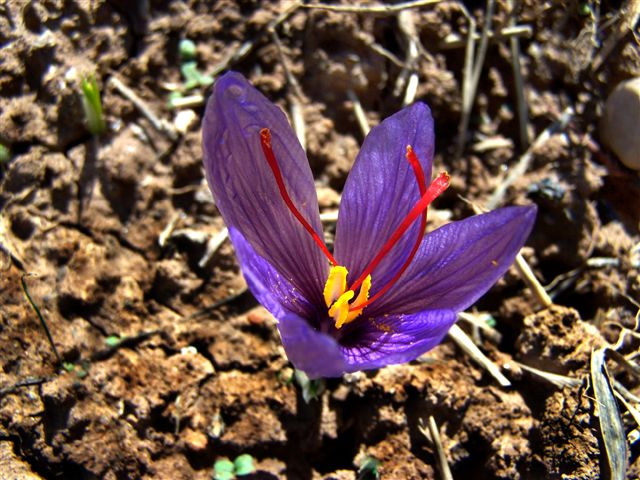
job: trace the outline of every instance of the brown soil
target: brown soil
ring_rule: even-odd
[[[600,145],[595,127],[604,99],[620,80],[640,75],[640,54],[635,36],[625,34],[596,73],[590,67],[600,48],[592,42],[593,17],[583,10],[590,2],[522,2],[513,14],[517,24],[532,26],[532,37],[519,40],[531,135],[538,135],[570,104],[576,112],[568,127],[533,152],[532,166],[507,192],[505,203],[537,203],[539,218],[524,254],[558,305],[542,311],[514,271],[506,275],[474,308],[493,315],[501,340],[480,336],[478,345],[506,372],[514,386],[505,389],[449,340],[413,363],[328,381],[321,397],[306,404],[295,383],[272,317],[245,290],[245,284],[228,241],[203,265],[207,241],[224,227],[202,176],[199,122],[204,108],[194,107],[196,121],[175,140],[157,129],[108,80],[114,75],[135,91],[161,119],[171,121],[176,114],[167,107],[170,85],[181,82],[178,44],[183,37],[195,41],[200,71],[211,71],[250,39],[252,50],[229,63],[287,111],[295,94],[275,44],[267,32],[270,22],[288,7],[285,2],[235,1],[9,0],[0,5],[0,142],[12,150],[12,158],[0,167],[0,478],[208,479],[216,459],[250,453],[259,469],[254,478],[357,478],[357,467],[367,455],[379,460],[382,479],[441,478],[436,452],[419,427],[432,415],[436,421],[454,478],[605,478],[604,448],[587,380],[591,350],[616,340],[621,326],[632,327],[640,295],[638,178]],[[400,108],[403,92],[393,93],[401,69],[371,46],[380,45],[403,61],[406,46],[396,17],[299,9],[277,27],[288,68],[300,83],[309,159],[317,178],[323,211],[333,211],[362,138],[347,91],[354,89],[372,125]],[[437,203],[430,227],[473,213],[459,195],[483,204],[521,154],[509,40],[489,44],[463,157],[453,159],[460,115],[464,46],[444,48],[449,33],[466,39],[467,24],[456,2],[444,2],[414,10],[415,29],[427,53],[418,60],[418,99],[430,103],[437,125],[436,169],[446,168],[452,175],[452,187]],[[85,127],[79,87],[82,76],[94,72],[101,88],[108,132],[94,140]],[[66,369],[60,369],[37,316],[21,290],[21,276],[34,273],[24,279],[49,328]],[[559,389],[515,364],[586,380],[581,387]],[[599,41],[604,43],[615,28],[606,24],[628,3],[601,1]],[[494,29],[509,25],[509,1],[496,1]],[[636,443],[629,448],[629,478],[638,478],[639,451]],[[482,27],[484,2],[464,2]],[[618,371],[620,381],[634,394],[639,392],[637,379]],[[597,256],[617,259],[617,265],[594,266],[586,261]],[[631,336],[620,351],[628,355],[638,349]],[[476,148],[481,140],[503,139],[491,149]],[[627,433],[635,428],[631,418],[624,414]]]

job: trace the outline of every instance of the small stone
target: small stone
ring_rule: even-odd
[[[340,195],[333,189],[329,187],[321,186],[317,186],[316,190],[318,198],[318,202],[321,209],[337,207],[340,201]]]
[[[196,452],[204,451],[207,447],[208,440],[206,435],[202,432],[196,431],[190,429],[186,429],[183,434],[185,444],[189,450]]]
[[[174,126],[178,132],[184,134],[190,130],[197,122],[197,115],[191,108],[186,110],[182,110],[177,113],[174,119]]]
[[[615,153],[623,164],[629,168],[640,171],[640,77],[622,82],[614,89],[607,99],[599,127],[601,140],[606,145]]]
[[[250,311],[247,315],[247,320],[250,324],[255,325],[259,325],[263,324],[265,320],[265,316],[266,312],[261,309],[257,308],[254,310]]]

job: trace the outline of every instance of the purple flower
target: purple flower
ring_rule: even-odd
[[[227,225],[245,278],[255,297],[277,318],[284,347],[293,365],[313,378],[338,376],[344,373],[410,361],[438,344],[456,319],[456,313],[470,306],[504,274],[531,231],[536,216],[536,206],[506,208],[452,223],[424,235],[427,206],[449,185],[446,172],[430,182],[434,143],[433,120],[428,106],[419,102],[386,119],[367,136],[344,188],[339,212],[333,255],[324,244],[314,180],[304,152],[282,111],[254,88],[240,74],[232,72],[218,78],[207,106],[203,126],[204,163],[207,178],[217,205]]]

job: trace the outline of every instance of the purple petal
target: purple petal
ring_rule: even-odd
[[[274,267],[257,253],[249,243],[235,228],[231,227],[229,231],[230,238],[234,246],[239,263],[248,286],[255,298],[276,318],[280,318],[285,315],[285,311],[292,312],[306,318],[312,318],[316,315],[313,307],[300,293],[295,287],[280,275]]]
[[[288,209],[280,194],[272,173],[262,150],[259,131],[269,127],[272,137],[272,145],[290,197],[301,213],[322,239],[322,232],[313,177],[305,154],[283,112],[247,82],[241,74],[230,72],[217,79],[207,106],[203,123],[203,145],[206,176],[218,207],[227,225],[238,230],[252,247],[307,298],[322,302],[322,290],[328,274],[328,262],[309,234]]]
[[[323,377],[339,377],[348,369],[342,350],[335,339],[312,328],[305,319],[297,315],[290,313],[278,318],[279,322],[278,326],[287,356],[296,368],[303,371],[312,379]]]
[[[537,207],[533,206],[521,207],[508,207],[448,224],[426,235],[415,258],[405,273],[388,293],[368,307],[368,315],[378,315],[382,313],[412,313],[428,309],[448,309],[462,311],[471,305],[481,296],[504,274],[527,239],[534,225]]]
[[[420,197],[418,184],[412,169],[406,158],[406,147],[411,144],[422,165],[427,183],[430,183],[434,143],[433,120],[429,109],[424,103],[416,103],[386,119],[369,133],[356,160],[345,185],[340,206],[335,241],[335,256],[338,262],[349,269],[349,281],[353,281],[359,276]],[[415,223],[376,269],[372,276],[374,280],[372,294],[388,280],[400,266],[414,243],[419,231],[419,223]]]
[[[317,317],[314,309],[266,260],[259,256],[247,241],[237,230],[230,228],[230,235],[245,278],[250,289],[258,301],[278,319],[278,326],[287,356],[297,369],[305,371],[310,378],[340,376],[346,369],[346,364],[340,348],[335,339],[316,330],[311,325],[308,319]]]
[[[386,315],[358,323],[357,327],[349,333],[347,338],[341,340],[341,344],[353,343],[349,346],[343,346],[343,351],[348,363],[348,371],[353,371],[378,368],[388,365],[409,362],[439,344],[446,333],[456,320],[456,313],[451,310],[426,310],[418,313],[406,315],[402,314]]]
[[[283,344],[288,357],[296,368],[305,371],[310,378],[337,377],[344,373],[365,369],[371,369],[412,360],[439,343],[457,317],[453,311],[426,311],[411,315],[390,315],[367,321],[355,322],[350,326],[340,344],[332,337],[314,329],[309,320],[317,315],[314,310],[268,262],[258,255],[240,233],[231,227],[230,235],[248,285],[260,303],[276,317]]]

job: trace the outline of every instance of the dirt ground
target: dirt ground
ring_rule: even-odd
[[[616,342],[624,328],[633,329],[640,296],[640,178],[603,146],[596,127],[606,97],[620,81],[640,76],[638,33],[625,32],[604,57],[602,46],[621,28],[633,2],[498,0],[492,16],[492,29],[462,152],[456,156],[469,25],[459,1],[444,1],[393,13],[323,11],[286,2],[240,1],[7,0],[0,3],[0,142],[11,151],[0,165],[0,479],[209,479],[216,460],[250,453],[258,470],[250,478],[443,479],[433,441],[423,433],[428,417],[434,417],[453,479],[608,478],[607,458],[589,377],[591,350]],[[198,71],[215,76],[226,68],[240,71],[287,112],[300,106],[306,129],[306,145],[324,214],[336,211],[343,184],[363,138],[354,108],[358,100],[371,126],[401,108],[410,74],[418,74],[416,98],[430,104],[436,121],[435,171],[447,169],[453,185],[436,203],[428,228],[474,213],[468,201],[485,204],[535,138],[572,108],[568,123],[531,150],[530,167],[507,190],[501,204],[538,204],[537,224],[523,254],[556,305],[544,309],[513,268],[470,312],[485,323],[482,329],[460,320],[459,324],[512,383],[504,388],[450,339],[415,362],[327,381],[318,397],[306,403],[281,346],[274,319],[248,293],[228,240],[209,255],[207,248],[224,238],[224,226],[203,179],[200,123],[207,86],[183,92],[189,105],[170,109],[170,95],[182,87],[180,40],[194,41]],[[610,362],[610,371],[629,394],[618,404],[629,441],[627,479],[640,478],[637,425],[625,405],[639,405],[640,379]],[[80,79],[95,73],[108,130],[97,137],[88,132],[82,105]],[[466,1],[479,37],[486,22],[485,1]],[[634,362],[640,336],[629,333],[616,349]],[[22,280],[46,323],[63,365],[59,365],[33,306],[26,300]],[[526,367],[578,380],[561,388]],[[514,79],[513,45],[517,46],[522,86]],[[519,120],[518,91],[528,107],[525,125]],[[357,471],[368,458],[378,460],[377,472]],[[135,103],[138,99],[152,112],[151,120]],[[135,99],[123,92],[120,83],[134,91]],[[335,223],[324,225],[330,236]]]

